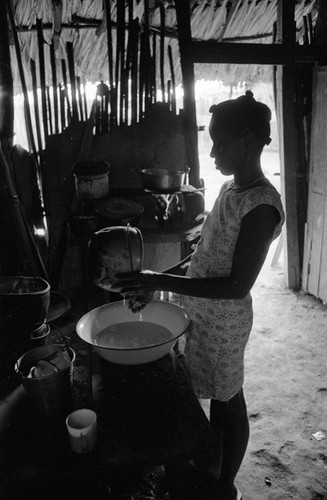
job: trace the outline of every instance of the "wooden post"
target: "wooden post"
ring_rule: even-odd
[[[295,94],[296,84],[296,68],[289,66],[277,66],[277,83],[276,87],[277,93],[277,112],[278,120],[281,173],[281,185],[282,195],[286,216],[284,235],[285,242],[284,247],[284,269],[287,287],[295,290],[300,288],[301,282],[301,257],[303,250],[303,240],[300,236],[299,227],[301,223],[304,227],[305,220],[300,220],[298,200],[299,194],[299,181],[298,177],[299,165],[299,150],[297,128],[296,98]],[[290,46],[295,44],[295,0],[279,0],[277,6],[277,42]]]
[[[12,141],[13,135],[13,119],[14,115],[13,94],[13,81],[10,62],[9,42],[8,35],[8,26],[7,3],[5,0],[4,2],[0,2],[0,65],[1,69],[0,74],[0,139],[7,139]]]
[[[327,46],[327,4],[325,0],[319,0],[318,3],[318,15],[316,23],[315,34],[315,43],[320,45],[321,44],[325,49]]]
[[[183,117],[184,123],[184,130],[188,162],[190,170],[189,177],[190,184],[196,187],[200,187],[201,183],[199,175],[198,137],[197,128],[194,79],[194,71],[192,53],[192,40],[190,14],[190,2],[185,0],[175,0],[175,4],[178,29],[178,34],[180,50],[184,97],[184,113]]]

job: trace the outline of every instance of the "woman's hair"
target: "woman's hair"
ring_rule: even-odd
[[[209,110],[213,115],[211,120],[210,129],[214,134],[220,133],[228,133],[237,136],[247,128],[252,131],[262,146],[270,144],[271,140],[270,135],[270,129],[271,111],[268,106],[255,100],[253,93],[247,90],[246,93],[238,98],[222,102],[216,105],[212,105]]]

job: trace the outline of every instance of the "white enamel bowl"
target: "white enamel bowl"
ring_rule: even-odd
[[[175,304],[164,301],[152,300],[142,311],[142,320],[160,325],[170,330],[174,334],[172,338],[161,343],[155,344],[155,328],[153,333],[154,337],[154,345],[147,346],[139,348],[123,348],[101,347],[94,344],[93,339],[95,335],[108,326],[119,323],[138,321],[140,317],[139,313],[133,313],[123,301],[115,302],[103,305],[92,310],[85,314],[78,322],[76,326],[76,330],[79,337],[85,342],[93,346],[94,350],[103,358],[108,361],[118,364],[125,365],[135,365],[148,363],[160,359],[170,352],[179,337],[185,333],[189,328],[190,322],[189,316],[183,308]]]

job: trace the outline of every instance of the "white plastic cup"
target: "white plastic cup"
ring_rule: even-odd
[[[92,409],[79,409],[69,414],[66,420],[66,425],[68,433],[70,446],[73,452],[82,454],[90,452],[95,448],[97,439],[97,415]]]

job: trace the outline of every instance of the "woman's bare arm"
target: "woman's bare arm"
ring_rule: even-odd
[[[122,281],[115,284],[115,289],[123,293],[142,291],[143,294],[154,290],[169,291],[179,294],[208,298],[235,299],[243,298],[248,294],[256,279],[266,258],[275,228],[279,221],[280,217],[276,208],[270,205],[261,204],[243,217],[234,253],[232,267],[230,275],[226,277],[194,278],[167,273],[156,273],[149,271],[142,271],[136,279],[131,281]]]

